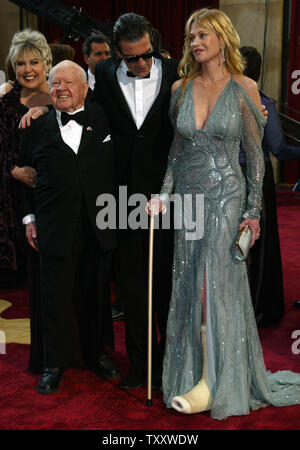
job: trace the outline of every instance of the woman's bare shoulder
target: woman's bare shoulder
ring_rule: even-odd
[[[250,78],[243,75],[235,75],[237,74],[233,75],[234,80],[241,85],[241,86],[249,96],[257,105],[257,106],[261,106],[261,101],[257,84],[254,80]]]
[[[176,81],[175,81],[172,86],[171,89],[171,90],[172,96],[176,90],[182,85],[183,81],[184,80],[180,79]]]

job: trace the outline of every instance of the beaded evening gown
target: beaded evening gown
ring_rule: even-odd
[[[265,120],[243,88],[232,77],[222,92],[203,129],[196,130],[193,96],[193,80],[188,82],[183,100],[177,109],[177,102],[181,94],[181,88],[177,89],[171,100],[170,113],[175,129],[175,137],[170,153],[168,167],[160,195],[180,194],[181,199],[191,197],[191,202],[182,202],[192,205],[190,212],[194,221],[197,217],[197,194],[204,194],[203,235],[201,239],[194,239],[190,220],[185,220],[185,212],[175,207],[175,232],[172,295],[168,320],[166,349],[163,371],[163,383],[164,401],[170,408],[172,397],[186,393],[200,381],[202,372],[202,350],[200,329],[205,306],[209,384],[213,398],[211,416],[216,419],[223,419],[229,416],[248,414],[250,410],[271,404],[277,406],[300,404],[300,375],[287,371],[282,371],[272,374],[266,371],[254,315],[247,277],[246,263],[235,258],[236,251],[235,244],[238,226],[244,218],[259,218],[261,206],[261,189],[264,173],[264,165],[261,147],[261,138]],[[239,154],[241,140],[247,156],[247,175],[245,180],[239,164]],[[182,228],[176,225],[182,221]]]

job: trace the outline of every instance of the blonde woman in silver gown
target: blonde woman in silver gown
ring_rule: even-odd
[[[166,405],[187,414],[210,410],[211,418],[220,419],[235,415],[244,415],[255,409],[271,404],[277,406],[300,404],[300,375],[285,370],[272,374],[266,370],[252,306],[247,276],[246,262],[237,260],[235,242],[238,230],[248,224],[252,229],[252,246],[258,238],[264,168],[261,141],[265,120],[261,112],[261,103],[256,83],[243,75],[243,64],[239,51],[239,38],[228,17],[222,11],[202,9],[192,14],[187,23],[183,58],[179,66],[181,79],[173,84],[170,114],[175,130],[175,138],[170,152],[168,166],[159,199],[150,200],[150,208],[155,214],[166,206],[172,192],[181,196],[204,194],[204,233],[201,239],[187,239],[188,230],[184,227],[175,231],[172,298],[169,313],[163,372],[163,392]],[[247,175],[245,180],[239,165],[239,154],[241,141],[247,156]]]

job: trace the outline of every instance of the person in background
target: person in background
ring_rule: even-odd
[[[0,86],[5,83],[6,79],[6,75],[4,70],[0,69]]]
[[[160,54],[161,52],[161,54],[164,58],[171,59],[171,55],[170,55],[169,51],[168,51],[165,49],[161,49]]]
[[[13,67],[10,61],[9,56],[7,56],[5,62],[5,72],[6,80],[0,87],[0,98],[1,98],[6,94],[13,88],[16,77]]]
[[[84,42],[82,46],[82,51],[84,58],[85,63],[88,67],[87,73],[88,77],[88,81],[90,89],[94,90],[95,78],[94,74],[95,72],[95,68],[98,63],[107,59],[110,57],[109,39],[103,33],[99,32],[90,35]]]
[[[284,316],[284,296],[282,266],[277,216],[276,195],[272,163],[270,157],[270,152],[280,161],[300,159],[300,147],[288,145],[283,134],[275,103],[264,92],[259,91],[262,104],[266,106],[268,113],[268,119],[264,131],[262,144],[265,166],[265,173],[263,183],[263,199],[260,223],[261,229],[260,237],[249,253],[247,264],[250,288],[255,315],[258,326],[263,326],[278,322]],[[244,75],[258,83],[261,72],[262,58],[256,48],[249,46],[242,46],[240,51],[245,63]],[[243,148],[240,155],[241,166],[246,172],[246,160]]]
[[[153,48],[153,50],[159,54],[163,57],[169,59],[171,59],[171,56],[169,52],[165,49],[163,43],[162,45],[162,40],[161,33],[156,29],[152,27],[152,36],[151,41]],[[176,66],[178,63],[179,62],[176,62]]]
[[[67,60],[74,61],[75,53],[75,51],[73,47],[67,44],[51,43],[50,42],[49,46],[51,50],[53,58],[52,65],[54,66],[60,62],[64,60]]]

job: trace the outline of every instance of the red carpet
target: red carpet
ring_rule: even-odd
[[[5,354],[0,354],[0,430],[115,430],[209,430],[300,430],[300,406],[277,408],[271,406],[252,412],[247,416],[234,417],[221,421],[212,420],[208,413],[186,416],[165,408],[160,392],[153,391],[153,407],[146,407],[146,387],[126,392],[122,391],[118,386],[119,380],[105,381],[90,371],[69,369],[66,373],[59,392],[55,394],[43,396],[36,393],[35,388],[39,376],[27,373],[28,346],[19,344],[7,344]],[[295,300],[300,300],[300,243],[299,234],[300,212],[300,194],[288,191],[278,191],[278,209],[283,263],[286,312],[281,324],[261,329],[260,333],[267,369],[274,371],[288,369],[300,372],[300,340],[298,346],[299,354],[293,354],[291,347],[293,343],[292,332],[300,329],[300,309],[292,307]],[[28,293],[22,290],[14,291],[0,291],[0,298],[12,302],[13,306],[1,314],[6,319],[28,317]],[[128,367],[124,344],[124,333],[123,322],[116,322],[115,326],[116,346],[116,360],[124,374]]]

